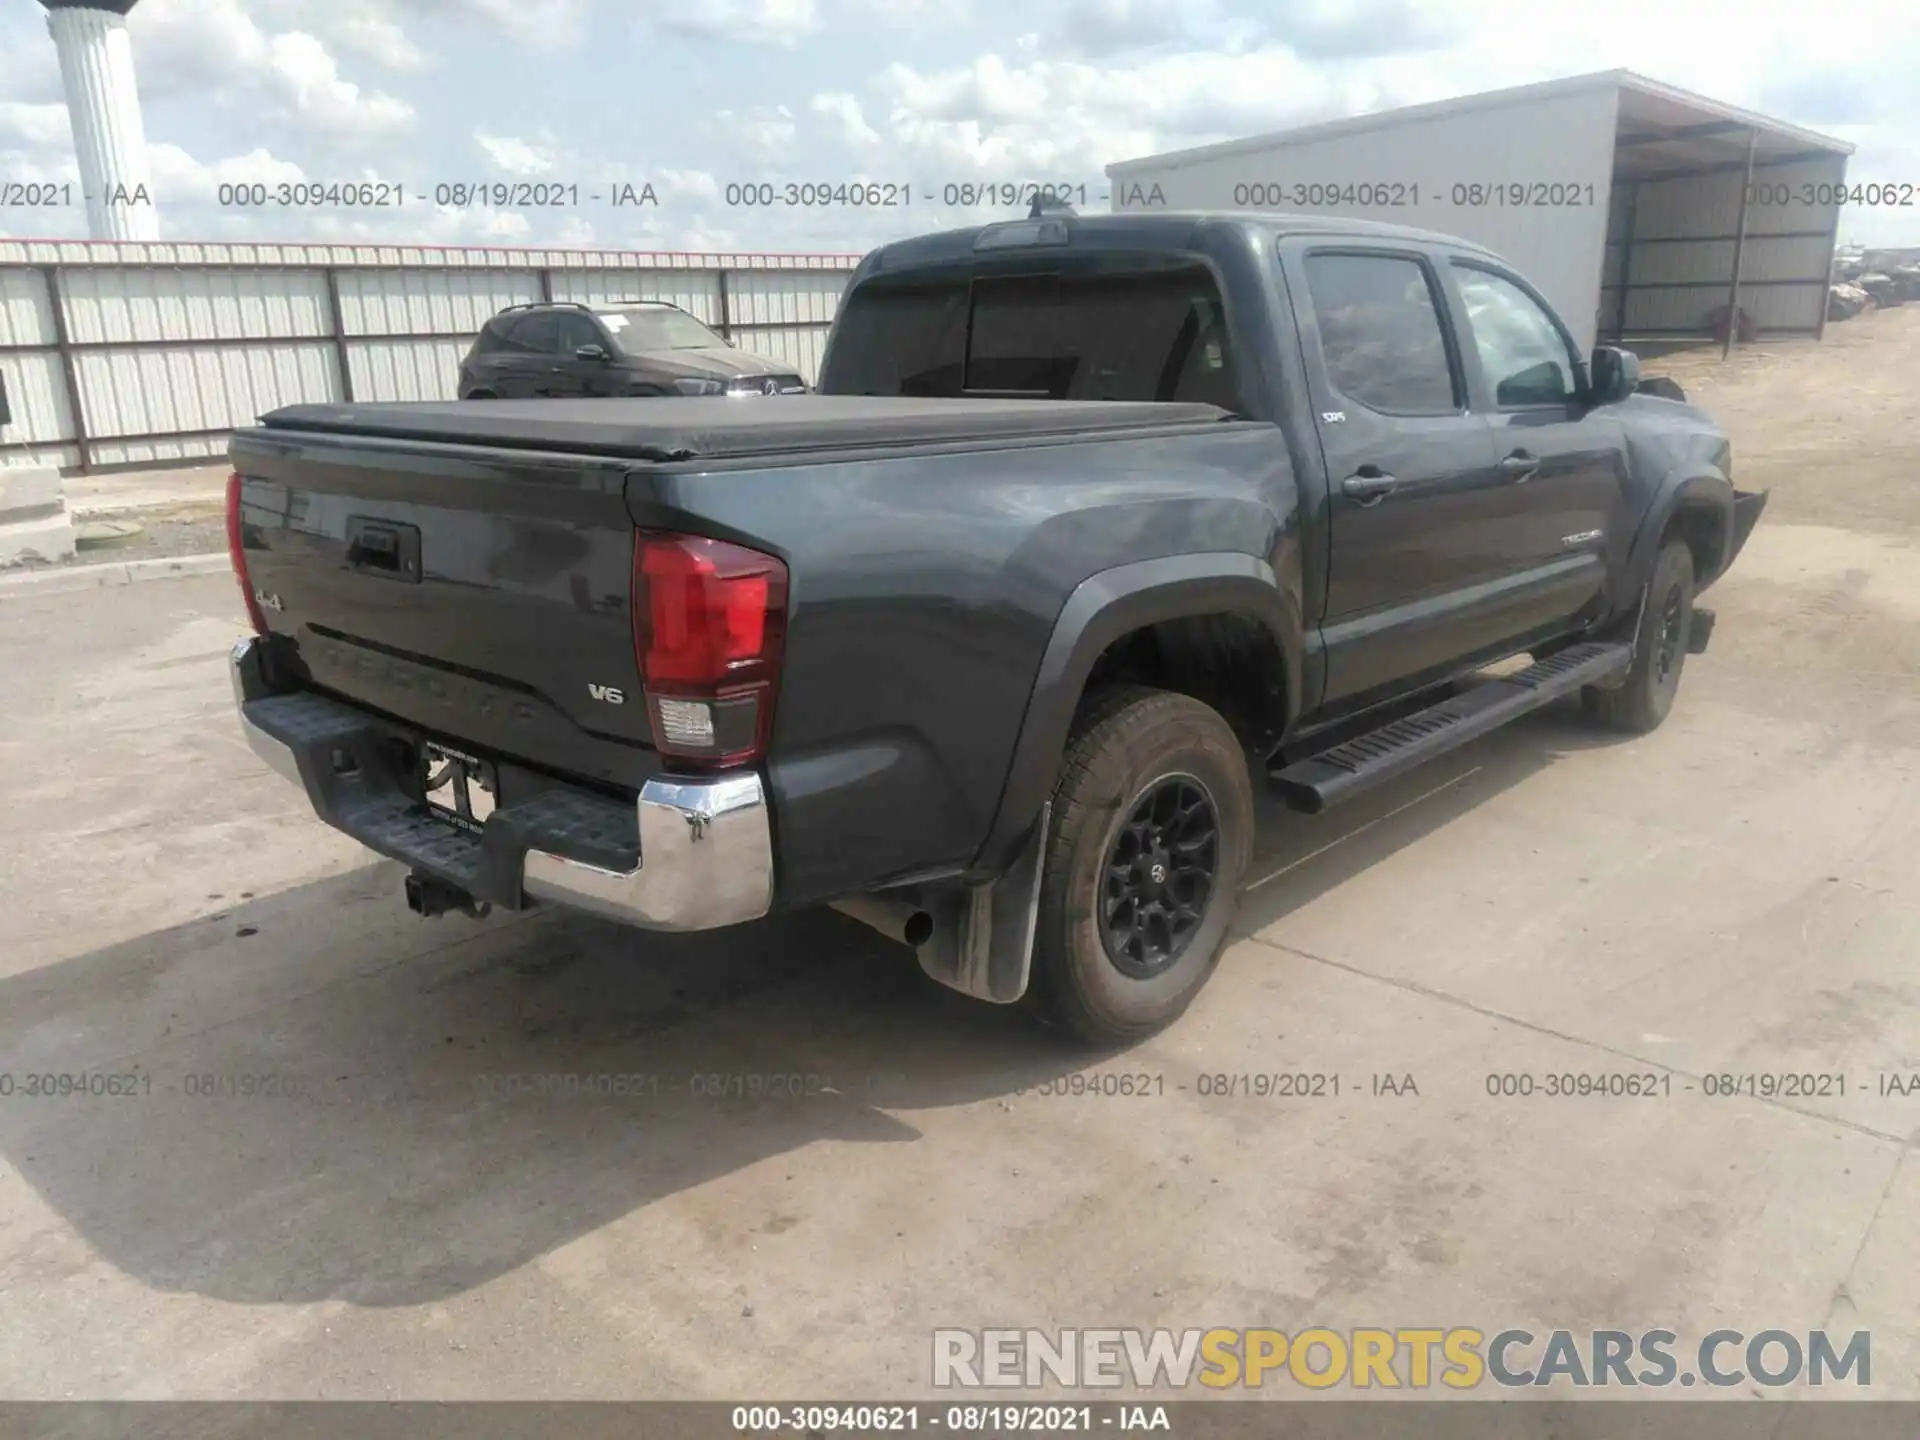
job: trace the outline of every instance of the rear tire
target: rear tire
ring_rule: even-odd
[[[1089,1046],[1111,1047],[1142,1039],[1177,1019],[1212,973],[1234,914],[1253,842],[1255,812],[1245,756],[1231,729],[1215,711],[1188,696],[1127,685],[1103,691],[1084,707],[1068,747],[1055,799],[1038,907],[1030,996],[1043,1020]]]
[[[1623,685],[1613,690],[1590,686],[1582,692],[1583,705],[1589,717],[1610,728],[1628,733],[1647,733],[1660,726],[1672,708],[1686,659],[1694,596],[1694,570],[1691,552],[1684,540],[1668,540],[1656,559],[1634,641],[1634,660]]]

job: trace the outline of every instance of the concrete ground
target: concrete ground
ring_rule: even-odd
[[[61,483],[71,524],[77,529],[78,551],[60,560],[35,559],[0,567],[8,575],[74,570],[103,564],[160,560],[202,555],[224,555],[227,547],[224,515],[225,487],[231,467],[225,463],[212,466],[180,466],[67,476]]]
[[[1743,483],[1773,484],[1776,502],[1715,601],[1721,624],[1663,730],[1635,741],[1599,737],[1564,709],[1539,715],[1321,821],[1271,813],[1237,939],[1188,1017],[1133,1053],[1089,1065],[1007,1015],[943,992],[861,927],[823,912],[705,937],[648,939],[566,915],[419,922],[402,905],[398,872],[320,826],[239,741],[222,656],[242,620],[225,577],[0,602],[1,1074],[16,1077],[0,1112],[0,1397],[899,1397],[928,1394],[934,1326],[1447,1326],[1870,1331],[1875,1397],[1919,1397],[1920,1097],[1878,1095],[1879,1076],[1920,1073],[1920,446],[1910,398],[1920,307],[1852,321],[1843,346],[1794,348],[1682,382],[1728,415]],[[1640,1099],[1493,1099],[1489,1074],[1669,1073],[1671,1094]],[[1708,1098],[1704,1075],[1843,1074],[1847,1092],[1808,1099]],[[1221,1099],[1207,1076],[1301,1071],[1342,1076],[1337,1099]],[[558,1099],[506,1093],[507,1078],[553,1073],[656,1076],[642,1096]],[[132,1074],[134,1096],[24,1098],[26,1075]],[[804,1097],[708,1098],[703,1076],[810,1076]],[[1047,1094],[1035,1087],[1085,1070],[1147,1077],[1147,1096]],[[1419,1094],[1374,1095],[1374,1075],[1413,1076]],[[275,1094],[220,1094],[250,1077]]]
[[[205,511],[217,514],[224,508],[225,487],[233,466],[223,461],[209,465],[159,467],[142,470],[121,470],[98,474],[67,476],[63,482],[69,508],[77,516],[122,514],[131,511]]]

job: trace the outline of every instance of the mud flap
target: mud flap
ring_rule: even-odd
[[[1715,614],[1712,610],[1696,607],[1691,612],[1690,628],[1687,639],[1687,654],[1694,655],[1705,653],[1709,645],[1715,622]]]
[[[1045,804],[1029,838],[1010,867],[992,882],[929,893],[919,898],[934,920],[933,935],[915,950],[922,969],[937,982],[976,998],[997,1004],[1011,1004],[1023,997],[1028,985],[1044,854],[1050,829],[1051,801]]]
[[[1764,491],[1749,492],[1736,490],[1734,494],[1733,525],[1726,556],[1714,578],[1728,570],[1742,551],[1767,504],[1770,492]]]

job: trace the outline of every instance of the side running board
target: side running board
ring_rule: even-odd
[[[1491,681],[1269,774],[1275,789],[1288,808],[1315,814],[1485,734],[1586,685],[1602,685],[1624,674],[1632,662],[1631,646],[1617,643],[1590,643],[1573,646],[1512,675]]]

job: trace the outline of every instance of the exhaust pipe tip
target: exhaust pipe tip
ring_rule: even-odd
[[[831,902],[831,908],[868,926],[888,938],[917,950],[932,938],[936,924],[930,912],[910,902],[867,894]]]
[[[916,910],[902,922],[902,937],[906,944],[916,949],[928,942],[931,938],[934,930],[934,920],[930,913],[924,910]]]

